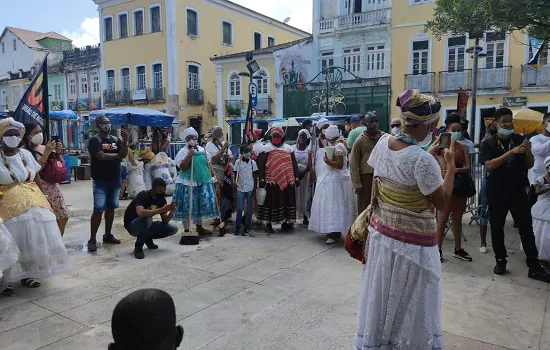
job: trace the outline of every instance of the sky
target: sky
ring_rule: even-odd
[[[10,2],[8,6],[4,6],[0,14],[0,27],[10,26],[42,32],[55,31],[72,39],[75,46],[80,47],[99,43],[99,26],[97,6],[92,0],[47,0],[48,5],[44,6],[45,0],[0,0],[0,2]],[[232,0],[234,2],[281,21],[290,16],[289,24],[306,31],[311,32],[312,20],[312,0]]]

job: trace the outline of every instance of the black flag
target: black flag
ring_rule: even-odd
[[[17,121],[23,123],[33,122],[38,124],[43,127],[47,139],[49,135],[49,124],[48,120],[49,110],[48,85],[47,66],[47,56],[46,56],[35,75],[32,82],[27,89],[13,115],[13,118]]]

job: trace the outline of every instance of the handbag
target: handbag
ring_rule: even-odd
[[[67,168],[63,160],[61,160],[57,154],[52,153],[48,158],[41,173],[41,177],[45,182],[53,184],[62,182],[66,181],[68,172]]]
[[[365,247],[368,237],[368,233],[370,221],[370,218],[373,212],[373,206],[375,193],[376,179],[374,177],[373,182],[371,196],[371,201],[369,205],[356,219],[349,230],[344,242],[345,248],[350,256],[364,264],[365,262]]]
[[[453,189],[453,196],[464,197],[469,198],[473,196],[477,193],[473,180],[470,173],[456,173],[455,175]]]

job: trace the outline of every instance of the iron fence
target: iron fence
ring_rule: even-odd
[[[421,74],[405,74],[405,89],[415,89],[419,90],[424,93],[431,93],[435,92],[435,72],[429,72]]]

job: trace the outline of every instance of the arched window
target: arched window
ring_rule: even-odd
[[[239,76],[238,72],[232,72],[229,76],[228,80],[229,80],[228,96],[230,100],[233,100],[242,99],[242,93],[241,89],[242,85],[241,77]]]
[[[267,70],[262,68],[253,76],[258,77],[259,77],[259,79],[255,79],[258,89],[258,95],[269,95],[269,75],[267,71]]]

